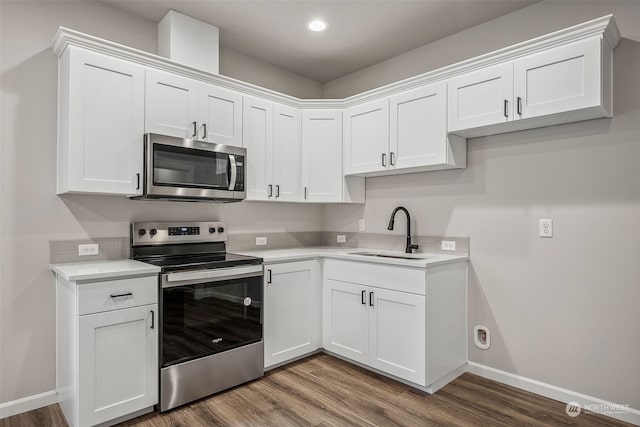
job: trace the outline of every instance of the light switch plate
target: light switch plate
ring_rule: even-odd
[[[365,231],[365,219],[363,218],[358,220],[358,227],[359,231]]]
[[[339,235],[341,234],[337,235],[337,243],[346,243],[346,235]]]
[[[256,237],[256,245],[267,245],[267,237]]]

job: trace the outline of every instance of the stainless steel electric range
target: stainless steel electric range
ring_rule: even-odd
[[[144,222],[131,225],[131,247],[133,259],[160,266],[160,336],[159,351],[160,379],[159,408],[162,412],[259,377],[264,374],[263,335],[263,275],[262,258],[239,255],[226,252],[227,230],[223,222]]]

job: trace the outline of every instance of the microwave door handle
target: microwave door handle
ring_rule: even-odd
[[[234,155],[229,155],[229,161],[230,165],[229,174],[230,174],[229,179],[229,186],[228,190],[233,191],[234,191],[236,185],[237,175],[237,167],[235,157]]]

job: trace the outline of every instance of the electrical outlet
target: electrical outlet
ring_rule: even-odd
[[[358,220],[358,227],[359,231],[365,231],[366,227],[365,226],[365,219],[363,218]]]
[[[441,240],[441,248],[442,250],[451,251],[455,251],[456,249],[456,242],[454,241],[447,241],[443,240],[442,242]]]
[[[539,222],[539,237],[549,238],[553,237],[553,228],[552,219],[540,219]]]
[[[256,237],[256,245],[267,245],[267,237]]]
[[[339,235],[341,234],[337,235],[337,243],[346,243],[346,235]]]
[[[79,244],[78,247],[78,255],[81,256],[87,256],[98,255],[99,253],[99,245],[97,244]]]

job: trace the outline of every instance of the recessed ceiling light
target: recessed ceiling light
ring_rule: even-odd
[[[324,21],[320,20],[314,20],[308,23],[308,28],[312,31],[318,32],[321,31],[325,30],[327,28],[327,24]]]

